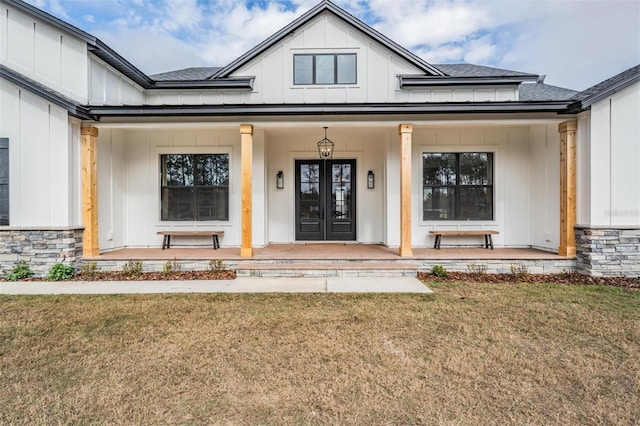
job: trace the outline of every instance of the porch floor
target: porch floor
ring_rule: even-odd
[[[397,248],[391,248],[381,245],[370,244],[328,243],[316,244],[272,244],[266,247],[254,249],[254,256],[250,258],[241,258],[239,248],[222,248],[215,250],[208,248],[187,248],[179,247],[162,250],[158,248],[124,248],[103,253],[92,259],[98,261],[127,260],[208,260],[212,259],[257,261],[264,260],[276,261],[281,260],[336,260],[340,261],[367,260],[446,260],[450,259],[489,260],[493,259],[508,260],[562,260],[571,259],[556,254],[540,250],[528,248],[499,248],[493,249],[460,247],[436,249],[430,248],[415,248],[413,257],[403,258],[398,255]]]

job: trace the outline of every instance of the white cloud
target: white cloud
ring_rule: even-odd
[[[474,0],[333,0],[339,5],[401,45],[431,62],[440,63],[463,61],[549,75],[546,82],[578,89],[584,88],[640,62],[640,3],[636,0],[520,0],[516,1]],[[108,0],[29,0],[29,1],[101,38],[143,71],[153,73],[192,66],[209,65],[224,66],[317,4],[321,0],[267,0],[253,2],[251,8],[242,0]]]

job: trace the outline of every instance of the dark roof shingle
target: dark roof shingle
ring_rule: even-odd
[[[222,68],[218,67],[191,67],[188,68],[172,71],[157,74],[149,76],[156,81],[193,81],[206,80]]]
[[[626,85],[631,84],[636,81],[640,80],[640,65],[636,65],[610,78],[590,87],[583,91],[576,94],[572,99],[578,101],[583,101],[588,100],[591,98],[598,98],[605,93],[622,85]]]
[[[569,100],[578,93],[577,91],[541,83],[524,83],[519,85],[519,101],[562,101]]]

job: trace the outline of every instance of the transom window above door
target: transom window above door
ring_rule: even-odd
[[[346,54],[294,54],[294,85],[321,85],[344,84],[356,84],[356,53],[350,53]]]
[[[214,220],[227,221],[229,217],[229,154],[166,154],[160,156],[161,176],[161,220],[166,221],[172,220],[179,221],[199,221]]]

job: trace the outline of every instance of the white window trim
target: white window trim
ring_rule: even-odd
[[[231,190],[232,186],[231,181],[233,177],[232,158],[232,147],[184,147],[156,147],[154,154],[154,158],[157,169],[155,184],[156,189],[155,193],[156,217],[156,228],[160,229],[165,228],[206,229],[213,228],[218,229],[221,227],[229,227],[233,226],[234,219],[232,215],[231,202]],[[166,154],[227,154],[229,157],[229,191],[229,219],[225,221],[221,220],[193,221],[163,221],[161,218],[161,177],[160,156]]]
[[[471,225],[483,229],[486,227],[494,228],[503,224],[503,212],[498,210],[498,203],[504,204],[505,194],[505,189],[502,183],[504,174],[504,169],[503,158],[500,145],[442,145],[438,146],[430,145],[424,145],[419,147],[419,187],[417,209],[418,207],[419,226],[429,227],[433,229],[456,229],[462,226],[468,227]],[[464,152],[480,152],[493,153],[493,167],[494,171],[493,182],[493,220],[446,220],[434,221],[424,220],[422,212],[423,208],[424,181],[422,161],[424,153],[462,153]]]

